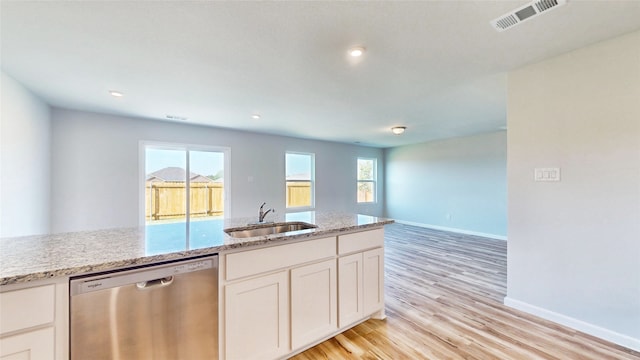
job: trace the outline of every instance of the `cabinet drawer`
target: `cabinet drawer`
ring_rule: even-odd
[[[336,237],[328,237],[319,239],[247,251],[228,254],[226,256],[226,280],[231,280],[292,266],[336,255]]]
[[[0,325],[0,334],[4,334],[10,332],[44,324],[52,323],[54,319],[55,289],[55,285],[46,285],[37,287],[0,293]]]
[[[361,251],[378,247],[383,247],[384,243],[384,229],[380,229],[372,230],[338,236],[338,254],[344,254]]]

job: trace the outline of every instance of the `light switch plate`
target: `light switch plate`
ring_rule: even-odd
[[[534,181],[539,182],[556,182],[560,181],[560,168],[534,168]]]

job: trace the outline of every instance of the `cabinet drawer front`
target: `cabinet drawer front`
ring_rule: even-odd
[[[271,271],[333,256],[336,254],[336,237],[328,237],[319,239],[253,250],[228,254],[226,256],[226,280],[231,280]]]
[[[54,322],[55,285],[47,285],[27,289],[11,291],[0,294],[0,318],[3,318],[0,322],[0,334],[6,333],[31,327],[50,323]]]
[[[344,254],[361,251],[374,248],[381,247],[384,245],[384,229],[380,229],[372,230],[338,236],[338,254]]]

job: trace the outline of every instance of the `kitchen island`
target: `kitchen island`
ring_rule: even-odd
[[[363,215],[339,213],[303,212],[280,215],[269,220],[276,222],[300,221],[312,224],[317,228],[245,238],[234,238],[226,234],[222,229],[246,227],[256,219],[248,218],[218,220],[201,226],[189,226],[190,233],[177,231],[175,226],[168,231],[148,227],[94,231],[0,239],[0,285],[2,313],[0,340],[3,350],[11,348],[45,348],[58,359],[68,359],[68,301],[69,277],[116,270],[214,254],[220,254],[220,358],[283,358],[329,338],[371,317],[384,318],[383,287],[383,226],[393,220]],[[263,289],[277,289],[274,294]]]

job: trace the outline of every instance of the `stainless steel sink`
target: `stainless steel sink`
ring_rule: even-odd
[[[316,228],[318,227],[315,225],[303,222],[286,222],[284,223],[276,223],[264,224],[250,225],[246,227],[225,229],[225,232],[232,237],[239,238],[243,238],[285,233]]]

